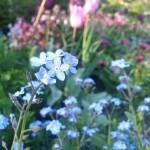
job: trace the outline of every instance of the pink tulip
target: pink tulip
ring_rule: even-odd
[[[86,15],[90,13],[94,13],[99,6],[100,0],[86,0],[84,6],[84,15]]]
[[[74,28],[79,28],[83,26],[85,18],[84,19],[83,8],[80,6],[74,5],[70,5],[70,25]]]

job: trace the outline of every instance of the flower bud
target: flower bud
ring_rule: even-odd
[[[83,26],[85,18],[84,19],[83,8],[80,6],[74,5],[70,5],[70,25],[74,28],[79,28]]]
[[[26,73],[26,78],[28,81],[32,81],[32,77],[30,72],[28,70]]]
[[[30,129],[34,132],[39,132],[37,131],[41,130],[41,127],[37,126],[34,127]]]
[[[99,6],[100,0],[87,0],[85,1],[84,10],[84,15],[90,14],[95,12],[96,10]]]

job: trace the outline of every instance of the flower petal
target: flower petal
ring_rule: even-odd
[[[62,64],[60,68],[62,71],[67,71],[69,68],[69,64]]]
[[[38,57],[33,57],[30,59],[32,66],[39,67],[41,65],[40,60]]]
[[[70,67],[70,72],[74,74],[78,73],[77,72],[76,68],[74,67]]]
[[[64,72],[60,71],[59,71],[56,75],[59,80],[64,81],[65,80],[65,76]]]

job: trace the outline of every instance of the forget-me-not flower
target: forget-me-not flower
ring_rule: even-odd
[[[59,49],[58,50],[57,49],[55,53],[51,52],[47,52],[47,60],[51,60],[60,59],[60,56],[61,58],[64,54],[63,50]]]
[[[83,126],[82,129],[83,133],[87,134],[89,136],[93,136],[93,134],[98,132],[100,130],[97,128],[90,128],[86,126]]]
[[[112,150],[127,150],[127,147],[124,141],[119,140],[117,141],[113,144],[113,146]]]
[[[77,99],[73,96],[69,96],[68,98],[63,101],[66,107],[67,106],[71,106],[77,104]]]
[[[80,133],[76,131],[72,130],[68,130],[66,133],[67,137],[70,138],[76,138],[80,136]]]
[[[6,128],[9,124],[9,119],[4,116],[5,115],[0,114],[0,130],[2,130]]]
[[[118,130],[124,131],[125,130],[129,130],[131,127],[131,122],[130,122],[123,121],[119,123],[118,126]]]
[[[56,79],[51,78],[48,73],[46,69],[43,67],[41,67],[39,71],[40,72],[35,73],[36,78],[40,81],[47,85],[47,84],[51,84],[56,83]]]
[[[72,54],[66,53],[65,52],[66,55],[63,60],[64,63],[69,65],[69,67],[67,71],[65,72],[68,76],[69,72],[69,71],[74,74],[78,72],[77,71],[75,67],[76,67],[78,63],[78,59],[71,55]]]
[[[119,59],[121,60],[116,60],[111,62],[110,70],[111,69],[113,69],[115,67],[122,69],[126,68],[124,67],[128,67],[132,64],[129,62],[127,62],[123,59]]]
[[[39,58],[37,57],[33,57],[30,59],[31,63],[33,66],[38,67],[45,64],[46,62],[47,57],[46,59],[46,53],[45,52],[41,52]]]
[[[55,58],[53,63],[50,62],[46,63],[46,66],[49,71],[48,72],[49,76],[54,77],[56,76],[59,80],[64,81],[65,77],[65,73],[63,73],[69,69],[69,65],[67,64],[62,64],[61,60],[57,58]]]
[[[51,114],[53,111],[53,109],[49,107],[45,107],[40,110],[40,115],[44,118],[45,118],[47,114]]]
[[[109,101],[111,102],[116,106],[120,106],[121,102],[122,101],[118,98],[113,98]]]
[[[54,120],[52,121],[47,125],[46,130],[50,130],[53,135],[58,135],[60,131],[60,130],[65,128],[65,126],[63,126],[61,122],[58,121],[60,120]]]

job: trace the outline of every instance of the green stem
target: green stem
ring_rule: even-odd
[[[75,45],[75,42],[76,38],[77,28],[73,28],[72,41],[72,49],[71,49],[72,51]]]
[[[58,133],[58,138],[61,149],[62,150],[63,150],[63,145],[60,135]]]
[[[88,21],[89,23],[88,15],[86,18],[85,25],[83,33],[83,37],[82,50],[82,59],[83,65],[86,61],[86,55],[87,51],[86,46],[86,40],[88,32]]]
[[[21,148],[21,144],[22,142],[25,129],[27,119],[30,107],[32,103],[32,101],[34,97],[36,94],[36,93],[38,90],[43,84],[41,81],[40,83],[35,89],[32,94],[28,104],[24,112],[23,120],[21,130],[21,132],[18,144],[18,150],[22,149]]]
[[[15,130],[15,134],[13,140],[12,147],[11,145],[11,150],[13,150],[14,145],[16,141],[18,130],[20,126],[21,121],[23,116],[23,111],[21,111],[18,122],[17,127]]]
[[[133,127],[137,134],[138,140],[138,142],[136,144],[138,148],[138,150],[142,150],[143,149],[142,146],[142,142],[140,133],[140,129],[138,128],[136,116],[133,105],[132,101],[133,100],[129,98],[129,110],[131,111],[133,118]]]

